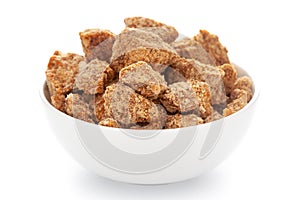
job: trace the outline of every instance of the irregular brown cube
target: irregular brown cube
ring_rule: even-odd
[[[124,67],[139,61],[143,61],[152,64],[157,64],[168,65],[173,63],[173,57],[179,57],[175,51],[170,45],[166,43],[157,35],[150,32],[144,31],[137,29],[126,29],[116,37],[116,40],[113,46],[113,50],[110,67],[116,72],[118,72]]]
[[[224,71],[224,76],[222,77],[224,84],[226,92],[226,93],[228,96],[231,92],[234,86],[235,82],[237,79],[237,72],[234,66],[230,64],[224,64],[220,66],[217,67],[221,70]]]
[[[163,106],[156,104],[157,109],[158,111],[154,117],[153,115],[153,120],[151,122],[142,124],[142,123],[137,124],[129,128],[132,129],[152,129],[150,130],[157,129],[163,129],[164,125],[165,127],[167,113],[163,107]]]
[[[207,123],[220,119],[224,117],[224,116],[220,114],[220,113],[215,110],[213,110],[213,113],[205,119],[205,123]]]
[[[77,75],[75,83],[77,88],[84,91],[85,93],[90,94],[103,93],[105,88],[105,85],[109,82],[114,78],[114,73],[112,69],[109,66],[107,62],[98,60],[99,59],[94,59],[88,63],[83,67],[81,69],[78,75]]]
[[[247,101],[249,102],[253,95],[253,85],[252,81],[249,77],[245,76],[241,76],[243,77],[239,77],[235,82],[233,87],[234,91],[236,89],[245,90],[247,93]]]
[[[214,60],[200,44],[194,40],[193,40],[189,38],[184,38],[180,40],[173,42],[171,45],[176,51],[179,55],[185,58],[190,59],[194,59],[204,64],[213,65],[214,67],[215,63]]]
[[[211,105],[211,98],[209,85],[207,83],[196,80],[188,80],[189,85],[190,84],[194,91],[198,99],[199,106],[200,116],[204,119],[212,114],[213,110],[212,106]]]
[[[186,115],[176,114],[174,115],[168,115],[165,127],[166,129],[177,128],[192,126],[198,125],[203,123],[203,119],[202,118],[197,116],[193,114]]]
[[[119,127],[117,121],[111,118],[107,118],[102,120],[99,122],[99,125],[104,126],[118,128]]]
[[[104,60],[102,61],[110,62],[110,60],[112,53],[112,47],[115,39],[115,35],[111,32],[107,30],[97,29],[87,29],[84,31],[79,33],[83,49],[83,50],[88,61],[95,59]]]
[[[163,77],[157,72],[153,70],[151,66],[146,63],[142,61],[135,63],[124,68],[120,71],[119,76],[119,81],[124,84],[130,87],[143,96],[148,98],[151,99],[157,99],[160,94],[164,92],[167,88],[167,85]]]
[[[173,27],[151,19],[142,17],[133,17],[129,18],[123,19],[127,27],[132,28],[138,28],[142,30],[148,31],[156,34],[163,39],[166,43],[170,43],[174,41],[175,41],[178,36],[178,34],[177,30]]]
[[[199,104],[198,99],[193,89],[189,83],[185,82],[177,82],[169,86],[169,90],[168,90],[164,93],[160,99],[161,102],[168,112],[173,113],[177,112],[184,113],[195,110],[199,110]]]
[[[73,91],[74,87],[75,78],[78,73],[79,63],[84,59],[82,56],[72,53],[63,54],[63,53],[59,51],[55,51],[53,55],[50,59],[48,65],[46,72],[46,79],[52,101],[51,103],[58,109],[62,111],[66,110],[63,105],[64,105],[64,96],[70,92]]]
[[[121,83],[117,83],[106,88],[106,91],[103,96],[105,102],[104,104],[104,108],[107,116],[109,116],[117,121],[122,128],[127,128],[131,126],[135,125],[139,123],[150,123],[157,120],[155,116],[158,116],[159,111],[156,105],[151,101],[138,94],[131,88]]]
[[[224,71],[217,68],[216,67],[200,63],[199,61],[190,59],[189,61],[192,63],[197,72],[191,75],[190,76],[193,80],[193,76],[195,77],[194,79],[198,77],[195,76],[196,73],[200,76],[195,80],[200,80],[205,82],[209,85],[210,89],[211,97],[211,102],[213,105],[218,104],[226,103],[227,99],[225,89],[226,91],[226,86],[224,82],[224,78],[223,78],[225,75]]]
[[[218,67],[218,65],[222,65],[226,63],[230,63],[227,53],[228,52],[226,48],[220,42],[218,36],[209,33],[208,31],[204,30],[200,30],[198,34],[192,38],[200,44],[211,56],[215,61],[215,63]]]
[[[231,99],[231,100],[224,110],[223,109],[223,114],[225,117],[230,115],[240,110],[247,105],[248,100],[248,95],[246,91],[244,90],[236,89],[233,91],[234,95],[234,99]]]
[[[87,122],[94,123],[93,118],[93,114],[90,110],[89,106],[83,99],[79,94],[75,94],[71,93],[66,97],[65,104],[66,108],[66,112],[67,114],[76,118]]]

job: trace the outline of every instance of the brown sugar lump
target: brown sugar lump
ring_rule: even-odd
[[[177,112],[184,113],[188,112],[193,111],[200,114],[200,116],[204,119],[209,116],[212,112],[212,108],[210,98],[210,91],[209,87],[207,83],[195,80],[190,80],[187,82],[181,82],[175,83],[169,86],[170,89],[165,92],[160,99],[161,103],[162,103],[168,112],[173,113]]]
[[[93,113],[90,111],[89,106],[83,99],[79,94],[75,94],[71,93],[69,94],[68,94],[65,101],[66,111],[67,114],[73,117],[87,122],[94,123],[93,118]]]
[[[157,106],[151,101],[138,94],[131,88],[121,83],[117,83],[107,87],[107,88],[103,96],[105,102],[104,107],[106,115],[116,120],[122,128],[127,128],[134,125],[141,123],[145,124],[150,123],[157,120],[157,117],[159,117],[159,110]]]
[[[110,62],[110,60],[112,53],[112,47],[115,39],[115,35],[110,31],[109,30],[97,29],[87,29],[84,31],[79,33],[83,49],[83,50],[88,61],[95,59],[104,60],[102,61]]]
[[[247,105],[248,94],[247,93],[245,90],[235,89],[232,94],[234,94],[231,97],[231,101],[227,104],[226,108],[223,110],[223,114],[225,117],[237,112]]]
[[[204,82],[196,80],[188,80],[188,82],[191,86],[195,93],[197,97],[199,106],[200,116],[204,119],[211,115],[213,111],[213,109],[211,103],[211,98],[210,89],[208,84]]]
[[[163,41],[160,37],[153,33],[137,29],[127,29],[123,31],[123,32],[116,36],[116,40],[113,46],[113,51],[110,66],[115,72],[118,72],[124,67],[139,61],[143,61],[152,64],[157,64],[168,65],[172,63],[174,57],[178,57],[178,55],[172,47],[168,44]]]
[[[243,76],[238,78],[237,79],[234,84],[233,88],[234,90],[236,89],[245,90],[247,93],[247,101],[249,102],[253,95],[253,84],[251,79],[247,76]],[[231,95],[233,95],[232,93]]]
[[[55,51],[51,57],[48,64],[46,72],[46,79],[50,94],[51,98],[51,102],[53,106],[62,111],[65,111],[64,104],[64,99],[65,95],[74,90],[74,86],[75,78],[78,73],[79,63],[84,60],[83,56],[78,55],[73,53],[68,53],[64,54],[59,51]]]
[[[184,38],[182,39],[171,43],[171,45],[176,51],[179,55],[185,58],[189,59],[193,59],[197,60],[202,63],[214,66],[215,64],[214,60],[206,50],[196,41],[189,38]]]
[[[197,78],[197,80],[201,79],[200,80],[207,83],[208,84],[210,88],[211,98],[211,102],[213,105],[226,103],[227,99],[225,89],[226,91],[226,85],[224,82],[224,78],[223,78],[225,75],[224,71],[210,65],[200,63],[199,61],[193,59],[189,59],[189,60],[193,65],[197,72],[192,75],[190,77],[193,79]],[[195,76],[196,73],[200,76]]]
[[[230,63],[227,53],[228,52],[226,48],[221,44],[217,35],[212,34],[205,30],[200,30],[198,34],[192,38],[200,44],[211,56],[215,61],[215,63],[217,66],[222,65],[226,63]]]
[[[231,92],[237,79],[237,72],[235,68],[232,64],[223,64],[223,65],[216,67],[218,68],[224,72],[224,76],[222,77],[224,84],[226,92],[226,93],[228,96]]]
[[[151,19],[142,17],[131,17],[129,18],[125,18],[124,21],[126,27],[132,28],[136,28],[154,33],[156,34],[163,39],[166,43],[170,43],[174,41],[175,41],[178,36],[178,34],[177,30],[173,27]]]
[[[220,114],[220,113],[215,110],[213,110],[212,114],[209,116],[204,120],[205,122],[206,123],[207,123],[220,119],[224,117],[224,116]]]
[[[111,118],[107,118],[102,120],[99,122],[99,125],[104,126],[118,128],[119,127],[117,121]]]
[[[173,113],[179,112],[181,113],[185,113],[191,111],[193,111],[199,109],[199,104],[198,99],[193,89],[189,83],[185,82],[178,82],[170,85],[168,90],[164,93],[160,99],[161,102],[168,112]]]
[[[167,88],[167,85],[163,77],[157,72],[152,69],[152,67],[145,62],[141,61],[140,61],[122,69],[119,74],[119,81],[124,84],[130,87],[143,96],[148,98],[151,99],[157,99],[160,94],[164,92]]]
[[[167,118],[165,126],[166,129],[178,128],[192,126],[198,125],[203,123],[204,122],[202,118],[194,114],[184,115],[178,114],[174,114],[176,115],[168,115]]]
[[[158,112],[156,112],[156,116],[153,116],[153,120],[151,122],[147,123],[139,123],[135,125],[130,127],[130,129],[146,129],[150,130],[157,129],[163,129],[164,127],[165,126],[167,113],[163,106],[156,104],[156,105]]]
[[[83,90],[86,94],[90,94],[103,93],[105,88],[105,85],[109,82],[114,78],[114,73],[112,69],[109,66],[107,62],[96,59],[94,59],[88,63],[83,67],[81,69],[76,78],[75,84],[78,89]]]
[[[90,109],[93,114],[94,118],[92,119],[96,122],[98,122],[100,121],[106,117],[105,115],[104,104],[103,94],[96,94],[94,95],[82,93],[84,94],[81,95],[83,99],[88,105]]]

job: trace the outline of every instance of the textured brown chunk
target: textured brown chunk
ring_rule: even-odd
[[[193,65],[197,72],[196,73],[200,76],[198,77],[194,75],[196,74],[190,75],[192,79],[194,77],[193,76],[199,80],[206,82],[209,86],[210,88],[211,98],[211,102],[213,105],[216,104],[220,104],[225,103],[227,99],[225,91],[226,87],[224,84],[223,80],[225,80],[223,78],[225,75],[224,71],[217,68],[209,65],[203,64],[196,60],[189,60]]]
[[[71,93],[66,97],[65,105],[66,103],[66,112],[67,114],[76,118],[87,122],[94,123],[93,119],[93,115],[89,108],[89,106],[83,99],[79,94],[75,94]]]
[[[223,110],[223,114],[225,117],[230,115],[242,109],[247,104],[247,100],[248,96],[246,91],[244,90],[235,89],[234,91],[235,95],[234,94],[235,98],[234,100],[233,98],[229,104],[228,103],[225,109]],[[240,91],[237,91],[238,90]]]
[[[194,39],[194,40],[200,43],[203,48],[210,54],[212,58],[214,58],[216,66],[221,65],[222,65],[226,63],[230,63],[229,59],[227,55],[227,50],[220,42],[218,36],[209,33],[208,31],[204,30],[200,30],[198,34],[192,38]]]
[[[92,60],[98,58],[96,59],[107,61],[105,62],[110,62],[110,58],[112,54],[112,47],[115,39],[115,35],[111,32],[107,30],[97,29],[88,29],[84,31],[79,33],[83,49],[84,52],[87,59],[88,60]]]
[[[222,77],[225,87],[226,94],[229,95],[231,92],[234,86],[235,82],[237,79],[237,72],[234,66],[230,64],[225,64],[217,67],[223,71],[224,71],[224,76]]]
[[[194,91],[198,99],[199,106],[200,116],[204,119],[212,114],[213,110],[211,103],[210,97],[211,97],[210,93],[210,89],[208,84],[207,83],[196,80],[188,80],[189,85],[190,84]]]
[[[124,67],[139,61],[143,61],[152,64],[157,64],[168,65],[172,63],[174,57],[178,57],[178,56],[174,49],[170,45],[166,43],[158,36],[150,32],[140,30],[136,29],[127,29],[118,35],[115,42],[113,46],[112,61],[110,65],[112,69],[116,72],[118,72]]]
[[[48,65],[46,72],[46,79],[52,101],[50,102],[58,109],[64,112],[64,95],[68,94],[69,92],[73,91],[74,87],[75,77],[78,73],[79,63],[85,59],[81,56],[73,53],[64,54],[59,51],[55,51],[53,55],[50,59]]]
[[[162,96],[160,100],[168,112],[173,113],[178,112],[183,113],[195,110],[199,110],[199,104],[198,99],[193,89],[189,83],[185,82],[179,82],[173,84],[169,86],[169,90],[166,91]]]
[[[134,129],[161,129],[165,126],[167,113],[163,107],[163,106],[156,104],[157,109],[158,111],[154,117],[153,115],[153,119],[150,123],[142,124],[137,124],[129,128]]]
[[[119,123],[120,127],[127,128],[134,125],[138,123],[150,123],[156,120],[155,117],[159,111],[156,105],[151,101],[138,94],[131,88],[121,83],[118,83],[107,87],[106,91],[103,96],[105,102],[104,104],[104,108],[107,115],[114,119]]]
[[[198,125],[203,123],[203,119],[193,114],[187,115],[176,114],[174,115],[168,115],[165,127],[166,129],[177,128],[185,127],[189,126],[193,126]]]
[[[179,55],[185,58],[189,59],[193,59],[197,60],[202,63],[205,64],[211,65],[215,65],[214,59],[210,56],[202,46],[197,42],[196,41],[189,38],[183,38],[183,39],[173,42],[171,45],[176,51]]]
[[[205,119],[205,123],[206,123],[220,119],[224,117],[224,116],[220,114],[220,113],[215,110],[213,110],[213,113]]]
[[[132,28],[137,28],[154,33],[156,34],[163,39],[164,42],[170,43],[174,41],[175,41],[178,36],[178,34],[177,30],[173,27],[151,19],[142,17],[133,17],[129,18],[123,19],[127,27]]]
[[[117,121],[111,118],[107,118],[102,120],[99,122],[99,125],[104,126],[118,128],[119,127]]]
[[[75,83],[77,88],[84,91],[85,93],[90,94],[103,93],[105,88],[105,86],[108,82],[112,80],[114,76],[114,74],[113,70],[109,67],[107,62],[98,60],[99,59],[95,59],[87,63],[85,67],[82,67],[78,75],[77,75]]]
[[[253,85],[252,81],[249,77],[245,76],[241,76],[243,77],[239,77],[234,84],[233,88],[234,90],[236,89],[245,90],[247,93],[247,101],[249,102],[253,95],[253,89],[252,91]],[[235,94],[230,94],[233,95]]]
[[[120,71],[119,78],[120,82],[130,87],[143,96],[148,98],[151,99],[157,99],[160,94],[164,92],[167,88],[167,86],[165,81],[163,77],[157,72],[153,70],[151,66],[144,62],[142,61],[138,61],[140,62],[135,63],[124,68]]]
[[[55,94],[51,96],[51,104],[57,109],[61,111],[65,111],[65,95],[63,94]]]

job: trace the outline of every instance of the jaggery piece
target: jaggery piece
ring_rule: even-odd
[[[170,44],[176,51],[179,55],[185,58],[189,59],[193,59],[197,60],[202,63],[214,66],[215,64],[214,60],[200,44],[194,40],[193,40],[189,38],[183,38],[183,39],[174,42]]]
[[[117,128],[119,127],[117,121],[111,118],[108,118],[101,120],[98,125]]]
[[[94,118],[92,119],[96,122],[98,122],[100,121],[106,117],[105,115],[104,104],[103,94],[98,94],[92,95],[83,93],[82,96],[83,100],[88,104],[90,109],[93,114]]]
[[[222,65],[226,63],[230,63],[227,53],[228,52],[226,48],[221,44],[217,35],[211,34],[208,31],[204,30],[200,30],[198,34],[192,38],[196,41],[210,54],[212,58],[214,58],[215,63],[217,66]]]
[[[223,65],[216,67],[218,68],[223,71],[224,71],[224,76],[222,77],[224,84],[226,93],[228,96],[231,92],[237,79],[237,72],[234,66],[230,64],[223,64]]]
[[[170,45],[166,43],[157,35],[150,32],[144,31],[137,29],[126,29],[116,37],[116,40],[113,46],[113,50],[110,67],[116,72],[118,72],[124,67],[139,61],[143,61],[152,64],[157,64],[168,65],[173,63],[173,57],[179,57],[175,51]]]
[[[166,43],[170,43],[174,41],[175,41],[178,36],[178,34],[177,30],[173,27],[151,19],[142,17],[133,17],[129,18],[125,18],[124,21],[125,25],[130,28],[138,28],[142,30],[148,31],[156,34],[163,39]]]
[[[87,63],[85,67],[82,67],[82,68],[77,76],[75,81],[76,85],[77,88],[84,91],[85,93],[90,94],[103,93],[105,88],[105,85],[109,82],[114,78],[114,73],[112,69],[109,66],[107,62],[96,59],[95,59]]]
[[[247,105],[248,94],[247,93],[245,90],[235,89],[233,92],[232,98],[229,104],[228,103],[226,107],[223,111],[223,114],[225,117],[230,115],[240,110],[245,106]]]
[[[57,109],[64,112],[65,110],[65,95],[63,94],[55,94],[50,97],[51,100],[51,104]]]
[[[150,123],[144,123],[146,124],[139,123],[129,128],[132,129],[146,129],[150,130],[157,129],[163,129],[164,125],[165,126],[167,114],[166,110],[161,105],[157,104],[156,105],[158,112],[154,113],[157,115],[153,116],[152,115],[153,119]]]
[[[198,125],[203,123],[204,122],[202,118],[197,116],[197,115],[192,114],[186,115],[176,114],[174,115],[168,115],[167,118],[165,126],[166,129],[177,128],[192,126]]]
[[[71,93],[69,94],[68,94],[65,101],[66,111],[67,114],[73,117],[87,122],[94,123],[93,118],[93,113],[90,111],[89,106],[83,99],[79,94],[75,94]]]
[[[112,47],[115,39],[115,35],[110,31],[109,30],[95,29],[87,29],[84,31],[79,33],[83,49],[83,50],[88,61],[92,60],[97,58],[97,59],[105,61],[109,63],[112,53]]]
[[[146,63],[142,61],[140,61],[122,69],[119,74],[119,81],[124,84],[135,90],[138,93],[147,98],[152,99],[157,99],[160,94],[164,92],[167,88],[167,85],[163,77],[157,72],[153,70],[151,66]]]
[[[224,76],[226,76],[223,70],[221,70],[213,66],[207,65],[208,64],[203,64],[198,61],[193,59],[189,59],[189,60],[193,65],[193,66],[197,71],[196,73],[200,76],[195,80],[200,80],[205,82],[210,86],[211,100],[212,105],[225,103],[227,99],[225,89],[226,91],[226,86],[223,81],[224,81]],[[194,75],[196,74],[194,74],[189,77],[193,78],[193,76],[197,78],[198,77]]]
[[[135,125],[139,123],[151,123],[152,121],[156,121],[156,117],[159,111],[156,105],[151,101],[138,94],[131,88],[121,83],[117,83],[107,87],[105,92],[103,96],[104,100],[104,107],[106,115],[116,120],[120,126],[120,127],[125,128]]]
[[[170,26],[163,26],[159,27],[143,27],[137,28],[141,30],[150,32],[155,34],[159,36],[163,41],[167,43],[171,43],[175,41],[178,36],[178,32],[174,29],[169,27]]]
[[[223,76],[225,75],[224,71],[221,70],[213,66],[207,65],[208,64],[203,64],[196,60],[192,59],[184,59],[186,60],[181,63],[185,62],[185,66],[181,66],[180,68],[175,68],[174,66],[167,68],[164,74],[165,78],[169,85],[175,82],[180,82],[188,80],[195,80],[202,81],[208,83],[208,84],[210,88],[211,98],[211,102],[213,105],[216,104],[220,104],[225,103],[227,99],[224,86],[223,80]]]
[[[253,95],[253,89],[252,91],[253,85],[252,80],[250,78],[246,76],[244,76],[237,78],[237,79],[234,84],[233,88],[234,90],[236,89],[245,90],[247,93],[247,101],[249,102]],[[230,94],[233,95],[235,94]]]
[[[83,56],[78,55],[73,53],[68,53],[64,54],[59,51],[55,51],[53,55],[50,58],[46,72],[46,79],[49,90],[52,105],[61,111],[65,111],[64,104],[64,99],[65,95],[72,91],[73,91],[74,87],[75,77],[78,73],[79,63],[84,60]]]
[[[204,120],[205,122],[206,123],[207,123],[220,119],[224,117],[224,116],[220,114],[220,113],[215,110],[213,110],[212,114],[209,116]]]
[[[188,82],[191,86],[195,93],[198,99],[199,106],[200,116],[204,119],[212,114],[213,110],[211,103],[210,87],[209,86],[207,83],[196,80],[188,80]]]
[[[198,99],[193,89],[189,83],[185,82],[178,82],[170,85],[168,90],[164,93],[160,99],[161,102],[168,112],[173,113],[177,112],[184,113],[195,110],[199,110],[199,104]]]

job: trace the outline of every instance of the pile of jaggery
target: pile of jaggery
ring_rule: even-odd
[[[212,34],[205,30],[200,30],[198,34],[191,38],[185,37],[178,37],[178,31],[173,27],[144,17],[132,17],[124,20],[126,26],[124,30],[117,35],[108,30],[98,29],[88,29],[79,33],[83,49],[84,56],[73,53],[64,54],[56,50],[51,57],[46,72],[46,79],[51,98],[51,104],[59,110],[75,118],[104,126],[134,129],[164,129],[186,127],[210,122],[232,114],[243,108],[250,100],[253,94],[251,78],[244,76],[240,76],[234,66],[230,62],[227,54],[227,50],[220,42],[217,36]]]

